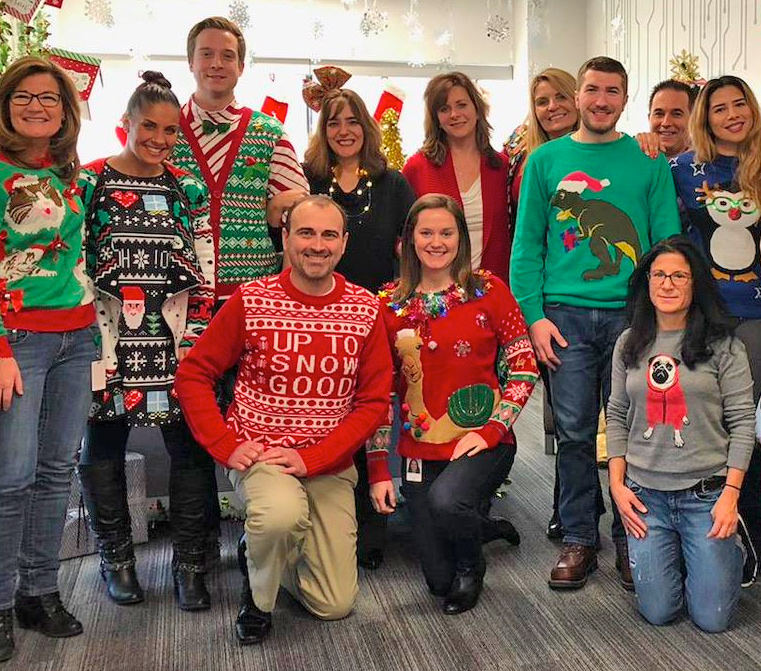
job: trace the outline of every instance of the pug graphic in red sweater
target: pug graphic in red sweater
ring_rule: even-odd
[[[674,442],[676,447],[684,447],[684,441],[680,432],[683,426],[689,424],[688,411],[684,393],[679,382],[679,375],[678,368],[680,361],[664,354],[659,354],[649,359],[648,373],[647,377],[648,387],[646,406],[648,427],[643,436],[647,441],[652,435],[656,424],[666,424],[674,427]]]

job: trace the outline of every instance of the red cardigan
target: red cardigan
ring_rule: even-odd
[[[485,157],[481,157],[481,183],[484,221],[483,250],[481,267],[494,273],[507,284],[510,251],[512,235],[508,220],[508,205],[507,182],[508,160],[503,154],[497,154],[501,164],[497,169],[489,167]],[[454,169],[451,153],[447,153],[444,163],[440,166],[436,166],[422,153],[418,152],[407,161],[402,171],[418,197],[431,193],[442,193],[455,199],[462,208],[463,204]]]

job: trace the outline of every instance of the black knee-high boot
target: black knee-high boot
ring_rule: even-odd
[[[135,571],[135,560],[131,532],[131,524],[127,500],[127,493],[124,461],[120,459],[115,461],[106,460],[94,462],[90,464],[80,464],[77,469],[81,483],[84,501],[89,515],[91,526],[97,537],[101,561],[101,575],[106,583],[108,596],[116,603],[122,605],[134,604],[143,601],[144,595]]]
[[[170,515],[173,543],[173,559],[172,564],[175,592],[180,609],[188,611],[205,610],[211,606],[210,595],[205,585],[207,533],[207,509],[209,481],[208,471],[214,467],[211,457],[196,445],[192,445],[184,455],[172,454],[170,473]]]

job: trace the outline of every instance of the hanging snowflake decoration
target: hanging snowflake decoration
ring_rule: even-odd
[[[374,7],[365,11],[360,22],[360,30],[364,37],[368,37],[371,35],[377,35],[385,31],[388,26],[388,13],[379,10]]]
[[[357,0],[342,0],[342,5],[344,9],[348,11],[349,10],[357,3]]]
[[[418,43],[423,41],[424,34],[424,30],[421,24],[417,24],[410,27],[409,32],[409,37],[410,41]]]
[[[229,6],[228,18],[237,25],[242,30],[246,30],[250,25],[250,18],[249,9],[246,0],[233,0]]]
[[[612,19],[610,23],[612,30],[612,35],[614,42],[619,43],[622,41],[625,35],[626,31],[624,20],[619,16],[617,16]]]
[[[325,26],[323,22],[320,18],[315,18],[312,23],[311,29],[313,40],[317,41],[321,40],[324,36]]]
[[[510,33],[510,24],[507,18],[498,14],[494,14],[487,19],[486,24],[486,33],[487,37],[497,43],[501,42],[508,38]]]
[[[444,47],[449,45],[452,41],[453,36],[451,31],[448,30],[444,30],[436,36],[435,41],[436,45],[440,47]]]
[[[405,12],[402,16],[403,21],[406,26],[409,27],[420,24],[420,18],[418,12],[413,9],[408,10],[410,11]]]
[[[454,61],[452,55],[450,54],[441,59],[437,63],[437,69],[440,71],[450,71],[455,69],[454,65]]]
[[[84,10],[87,17],[93,22],[105,26],[110,27],[114,26],[113,11],[111,0],[86,0]]]

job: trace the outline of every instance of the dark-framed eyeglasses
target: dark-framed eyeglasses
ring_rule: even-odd
[[[35,98],[43,108],[53,108],[59,105],[62,98],[60,94],[52,92],[44,92],[36,95],[26,91],[16,91],[10,96],[11,103],[17,106],[28,106]]]
[[[679,289],[688,285],[692,278],[692,274],[682,271],[678,271],[668,274],[662,271],[649,271],[647,276],[651,284],[661,285],[668,279],[670,279],[673,285]]]

